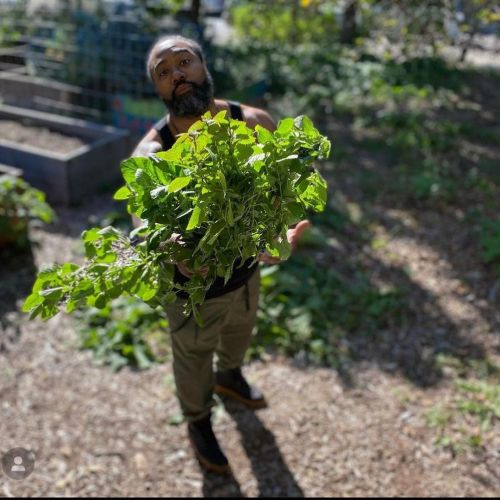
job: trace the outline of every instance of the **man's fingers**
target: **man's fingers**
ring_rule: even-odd
[[[266,264],[277,264],[281,262],[281,259],[277,258],[278,257],[273,257],[266,252],[264,252],[259,254],[258,259],[260,261]]]
[[[295,228],[296,236],[297,238],[301,238],[300,237],[305,230],[311,226],[311,222],[308,220],[302,220],[304,221],[300,221]]]
[[[208,274],[209,268],[205,266],[201,268],[195,273],[185,264],[181,262],[176,263],[176,264],[180,272],[185,276],[189,278],[193,277],[196,274],[198,274],[205,278]]]
[[[177,265],[178,268],[181,273],[182,274],[187,277],[190,278],[193,276],[193,272],[189,269],[190,268],[181,262],[178,262]]]
[[[287,235],[288,242],[295,248],[302,235],[311,225],[310,220],[303,220],[298,223],[295,227],[288,230]]]

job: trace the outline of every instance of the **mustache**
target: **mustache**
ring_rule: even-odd
[[[213,97],[213,81],[209,73],[201,84],[188,80],[181,80],[174,85],[170,99],[161,98],[170,113],[176,116],[197,116],[203,114],[208,108]],[[192,86],[191,92],[183,93],[177,96],[176,92],[181,84],[188,84]]]
[[[182,80],[176,84],[174,88],[172,97],[175,99],[175,95],[178,88],[179,87],[184,84],[189,84],[194,87],[192,88],[199,89],[202,87],[200,85],[195,82],[190,81],[186,80]]]

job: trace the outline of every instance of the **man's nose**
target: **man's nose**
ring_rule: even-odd
[[[179,68],[176,68],[173,72],[172,77],[172,81],[174,85],[181,81],[185,79],[185,75],[184,74]]]

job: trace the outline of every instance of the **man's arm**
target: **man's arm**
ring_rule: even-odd
[[[242,105],[243,116],[245,121],[249,127],[254,128],[257,124],[271,131],[276,130],[276,124],[270,114],[265,111],[261,109],[249,106]]]
[[[163,149],[162,141],[160,135],[157,130],[151,129],[140,141],[132,153],[130,157],[141,156],[147,156],[152,153],[155,153]]]

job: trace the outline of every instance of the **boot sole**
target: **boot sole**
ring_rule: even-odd
[[[226,396],[239,402],[251,409],[258,409],[267,408],[267,403],[265,399],[257,400],[250,400],[243,397],[235,391],[223,386],[216,384],[214,388],[215,393],[222,396]]]
[[[207,459],[199,452],[190,436],[188,436],[191,445],[197,459],[202,467],[210,472],[218,474],[225,475],[231,474],[231,469],[229,465],[218,465],[211,462]]]

